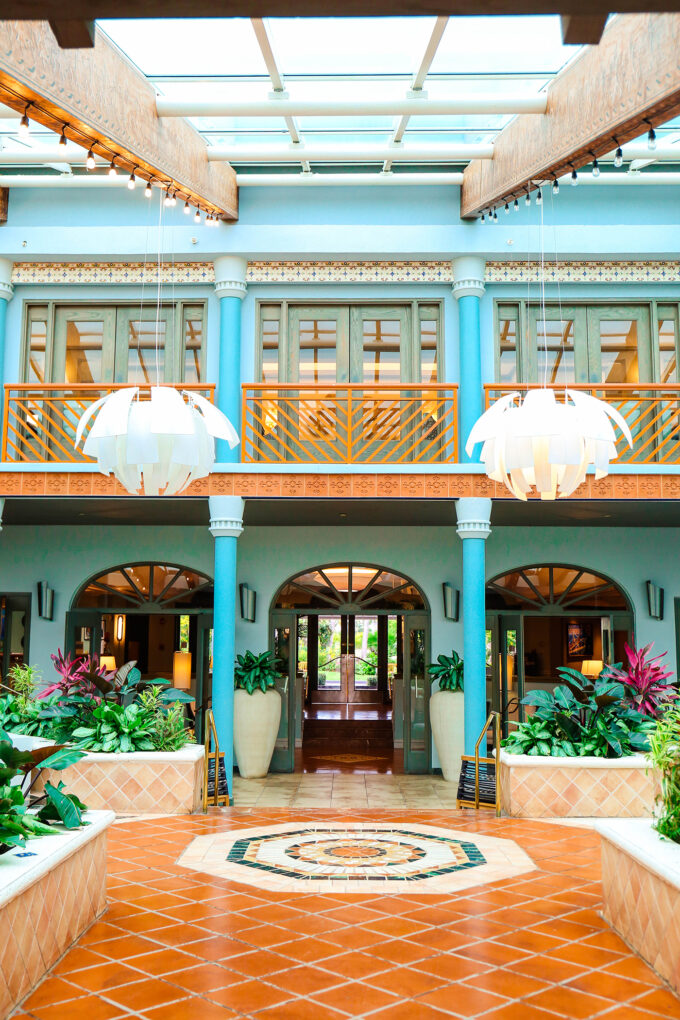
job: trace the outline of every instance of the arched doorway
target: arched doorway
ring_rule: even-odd
[[[590,569],[567,564],[533,564],[504,572],[488,581],[486,589],[487,631],[487,702],[489,707],[501,712],[505,734],[510,721],[521,721],[526,716],[522,698],[533,689],[552,690],[559,683],[558,666],[568,666],[590,675],[597,675],[604,664],[623,660],[623,644],[632,638],[634,619],[633,607],[627,595],[614,580]]]
[[[180,564],[144,561],[113,566],[92,576],[75,593],[66,620],[65,648],[73,654],[79,656],[95,654],[108,657],[110,667],[118,666],[135,659],[143,677],[175,679],[175,651],[188,651],[191,656],[191,689],[196,697],[199,728],[203,709],[209,705],[212,691],[212,634],[213,580],[205,574]]]
[[[347,749],[345,756],[369,760],[378,747],[403,750],[403,767],[406,772],[426,772],[429,768],[428,682],[426,670],[429,654],[429,608],[423,592],[410,578],[380,565],[361,563],[333,563],[308,569],[287,580],[276,593],[271,610],[272,647],[283,663],[284,716],[272,768],[292,772],[296,743],[309,755],[330,760],[341,745]]]

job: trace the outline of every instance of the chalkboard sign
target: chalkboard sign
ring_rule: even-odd
[[[496,799],[496,768],[494,763],[479,762],[479,798],[480,804],[495,805]],[[457,797],[459,801],[475,802],[475,762],[463,760],[461,764],[461,770]]]
[[[219,758],[219,766],[218,795],[227,797],[228,789],[226,771],[223,758]],[[208,795],[209,799],[215,797],[215,761],[213,757],[208,760]]]

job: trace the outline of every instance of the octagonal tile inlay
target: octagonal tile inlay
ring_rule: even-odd
[[[262,826],[195,838],[179,859],[179,865],[234,881],[284,891],[440,893],[496,881],[532,870],[535,866],[527,854],[511,840],[419,825],[391,826],[387,825],[324,823],[302,825],[291,824]]]

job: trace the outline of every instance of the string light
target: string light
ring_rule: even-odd
[[[556,177],[553,180],[552,187],[552,191],[553,195],[558,195],[559,193],[559,183]]]
[[[150,198],[152,195],[152,187],[151,182],[152,181],[148,180],[145,189],[144,194],[146,198]]]
[[[165,193],[164,200],[164,205],[168,208],[171,204],[171,197],[169,188],[167,188]]]
[[[513,202],[515,212],[519,211],[519,202],[517,198],[515,198],[514,203]]]
[[[616,138],[614,138],[614,142],[616,143],[617,147],[615,152],[614,161],[614,166],[619,169],[623,163],[623,151]]]
[[[176,206],[177,202],[176,196],[176,192],[173,191],[170,197],[170,204],[172,207]]]
[[[484,212],[482,212],[481,217],[481,223],[483,223],[483,225],[486,221],[486,218]]]
[[[576,186],[578,185],[578,175],[576,169],[572,167],[571,178],[571,185],[575,187]]]
[[[190,213],[190,209],[189,202],[185,201],[184,207],[183,211],[186,216]]]
[[[539,188],[537,192],[536,203],[538,206],[542,205],[543,200],[542,196],[542,192],[540,188]]]
[[[112,159],[108,171],[108,176],[113,177],[117,176],[117,169],[115,165],[115,159]]]
[[[201,214],[200,209],[197,208],[194,217],[194,222],[198,224],[200,224],[201,220]]]
[[[65,147],[67,144],[67,138],[65,133],[67,125],[64,123],[61,133],[58,145],[61,147]]]
[[[597,158],[591,153],[593,157],[592,170],[592,175],[594,178],[598,178],[601,172],[599,164]]]
[[[657,142],[655,129],[649,120],[644,120],[649,126],[649,130],[647,136],[648,149],[652,151],[656,149]]]
[[[506,215],[509,214],[510,210],[509,203],[506,201],[504,208],[504,211]]]
[[[130,175],[128,181],[127,186],[129,190],[134,190],[136,183],[136,178],[133,170]]]
[[[87,153],[86,164],[86,168],[89,170],[93,170],[95,167],[95,157],[92,148],[90,148]]]
[[[18,130],[18,134],[22,137],[27,137],[30,133],[30,124],[28,116],[28,110],[32,104],[28,103],[25,108],[24,114],[21,118]]]
[[[531,204],[531,198],[529,189],[527,186],[527,190],[525,198],[525,206],[529,207]]]

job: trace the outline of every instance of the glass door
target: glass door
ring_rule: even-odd
[[[30,612],[31,606],[31,594],[0,594],[0,681],[6,682],[9,669],[15,665],[21,665],[29,662]]]
[[[174,382],[177,377],[175,362],[175,337],[174,308],[169,307],[155,308],[142,308],[118,308],[117,315],[115,365],[115,382],[142,387]]]
[[[426,667],[429,660],[428,635],[428,622],[426,617],[415,614],[405,614],[404,619],[404,768],[406,773],[425,773],[429,770],[430,762],[429,689],[430,685]]]
[[[400,383],[412,380],[414,365],[405,352],[411,352],[412,316],[410,307],[357,307],[352,310],[350,363],[351,382],[366,384],[367,389],[352,393],[353,460],[365,461],[392,455],[405,460],[411,459],[421,433],[423,411],[422,404],[414,394],[400,388]]]
[[[560,308],[552,306],[544,309],[535,306],[528,308],[528,326],[530,341],[525,370],[526,381],[555,387],[588,382],[588,355],[586,337],[586,308],[565,305]]]
[[[66,383],[71,385],[112,383],[114,378],[115,329],[116,313],[114,308],[92,308],[60,307],[56,309],[52,379],[53,383]]]
[[[296,625],[295,613],[278,611],[272,614],[272,649],[278,660],[276,687],[281,696],[282,704],[280,727],[270,768],[274,772],[294,772],[295,737],[296,680],[297,672]]]
[[[524,667],[522,651],[522,620],[520,615],[505,615],[500,618],[499,631],[499,661],[498,665],[499,695],[499,705],[504,736],[508,735],[508,721],[518,722],[524,719],[524,707],[521,703],[524,693]]]
[[[352,646],[352,666],[351,673],[348,677],[348,702],[382,702],[384,696],[379,692],[378,675],[378,665],[380,652],[379,629],[379,616],[353,616],[348,618],[351,630]],[[387,630],[382,643],[387,644]]]
[[[76,657],[85,657],[93,655],[100,655],[102,632],[102,614],[97,611],[82,610],[78,609],[67,612],[66,617],[66,652]]]
[[[195,729],[197,742],[202,742],[205,738],[204,718],[206,710],[212,706],[213,664],[214,634],[212,613],[202,613],[197,617],[195,688]]]

